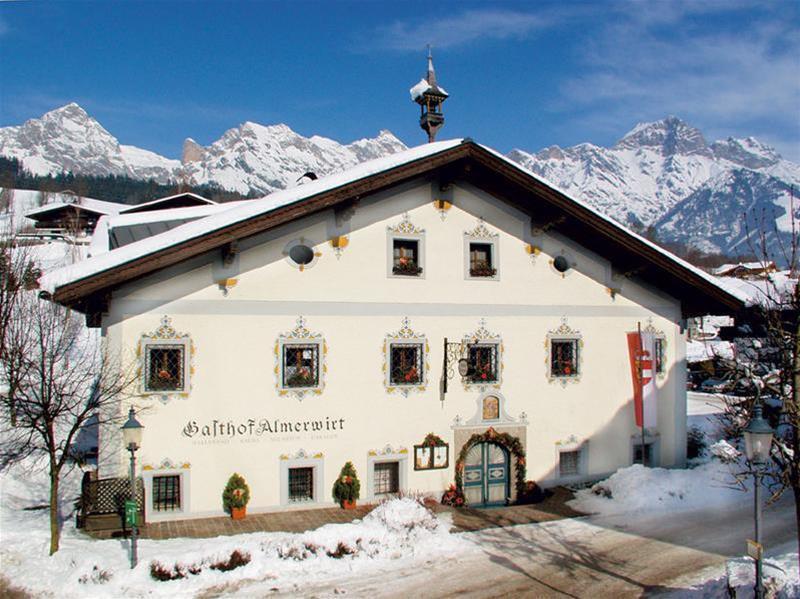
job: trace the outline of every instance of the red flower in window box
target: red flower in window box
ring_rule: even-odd
[[[572,373],[572,367],[568,364],[564,366],[563,369],[564,374],[569,375]]]
[[[419,381],[418,380],[418,375],[416,367],[412,367],[404,376],[404,380],[407,382],[411,382],[411,383]]]
[[[160,370],[157,375],[160,380],[170,380],[172,377],[171,373],[167,370]]]

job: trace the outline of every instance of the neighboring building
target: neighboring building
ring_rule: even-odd
[[[214,201],[190,192],[181,193],[130,206],[120,211],[121,213],[128,214],[153,211],[157,211],[176,208],[182,208],[208,206],[214,206],[219,204]]]
[[[772,260],[765,262],[754,262],[731,264],[726,264],[716,268],[712,272],[715,276],[724,277],[734,277],[744,279],[763,278],[769,274],[777,272],[777,266]]]
[[[223,513],[219,495],[234,471],[246,477],[251,489],[250,511],[331,505],[331,487],[345,461],[353,461],[362,481],[361,501],[373,501],[405,489],[439,494],[457,480],[472,505],[501,504],[516,497],[517,484],[528,479],[547,485],[599,478],[631,463],[644,450],[653,466],[684,466],[686,448],[686,364],[684,318],[737,311],[742,303],[707,275],[554,188],[503,156],[468,139],[427,144],[213,214],[106,252],[44,278],[42,284],[54,301],[86,313],[88,324],[99,326],[114,355],[137,363],[136,394],[119,408],[121,417],[132,404],[145,428],[140,452],[148,521]],[[625,336],[639,325],[657,335],[658,426],[646,430],[645,448],[633,420],[631,371]],[[100,431],[100,477],[126,476],[127,459],[116,425]],[[455,366],[461,357],[471,368],[463,378]]]
[[[104,216],[117,214],[124,209],[127,205],[72,195],[68,192],[60,192],[58,201],[25,212],[26,217],[35,221],[35,226],[41,236],[47,234],[65,236],[77,241],[83,240],[87,243],[99,219]]]

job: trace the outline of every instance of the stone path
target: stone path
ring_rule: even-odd
[[[331,523],[343,523],[362,518],[376,506],[364,504],[353,510],[345,510],[338,508],[325,508],[254,514],[248,514],[245,519],[235,521],[228,517],[216,517],[146,524],[141,531],[141,537],[153,539],[164,539],[180,537],[201,538],[257,532],[303,532]],[[584,515],[566,506],[566,501],[572,498],[572,492],[562,487],[556,487],[548,498],[539,504],[483,509],[473,509],[469,508],[455,509],[435,503],[429,506],[435,513],[452,512],[454,531],[474,531],[489,528],[549,521]],[[97,537],[106,537],[111,535],[96,532]]]

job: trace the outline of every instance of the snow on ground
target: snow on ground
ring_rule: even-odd
[[[222,587],[233,592],[241,581],[268,581],[269,587],[291,592],[295,584],[308,584],[355,573],[374,573],[379,570],[411,565],[473,549],[469,542],[458,535],[450,535],[448,518],[437,517],[413,499],[396,499],[380,505],[363,519],[347,524],[331,524],[303,533],[257,533],[207,539],[142,540],[139,544],[140,563],[134,570],[129,569],[127,540],[94,540],[74,528],[74,516],[66,512],[61,548],[54,556],[48,557],[49,535],[47,510],[25,511],[26,507],[46,504],[47,483],[43,470],[33,472],[18,467],[1,475],[2,503],[0,507],[0,527],[3,533],[0,554],[4,576],[16,586],[38,595],[51,594],[61,597],[106,597],[187,596]],[[229,572],[211,569],[211,564],[227,561],[235,550],[250,555],[250,563]],[[64,510],[68,512],[79,489],[80,471],[73,471],[65,483]],[[170,572],[183,571],[185,578],[168,581],[154,581],[149,570],[154,561]]]
[[[714,359],[716,356],[725,359],[734,359],[734,346],[732,342],[728,341],[712,340],[708,341],[698,340],[688,340],[686,346],[687,363],[692,363],[701,362]]]

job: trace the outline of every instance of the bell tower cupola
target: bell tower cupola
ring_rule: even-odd
[[[444,123],[444,116],[442,110],[442,104],[448,97],[447,92],[438,85],[434,68],[430,45],[428,45],[427,76],[419,81],[410,91],[412,99],[421,106],[420,126],[428,135],[428,143],[433,142],[437,133]]]

